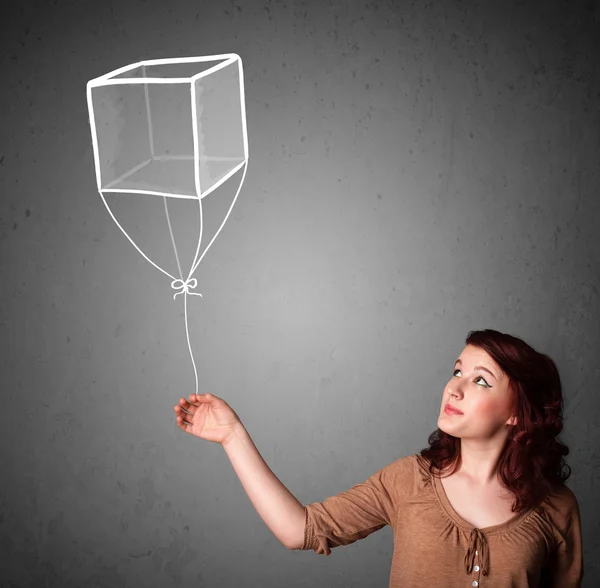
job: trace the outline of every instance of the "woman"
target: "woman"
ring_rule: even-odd
[[[580,587],[583,575],[581,524],[577,499],[565,483],[571,473],[563,458],[570,450],[556,438],[563,428],[561,381],[554,362],[518,338],[492,330],[471,332],[443,393],[437,430],[428,438],[430,447],[387,465],[365,481],[320,503],[301,505],[266,465],[234,410],[223,400],[211,394],[191,395],[174,407],[179,428],[203,439],[222,444],[255,509],[278,539],[289,549],[310,550],[329,556],[332,548],[353,543],[390,524],[394,532],[394,549],[389,588],[489,586],[495,588]]]

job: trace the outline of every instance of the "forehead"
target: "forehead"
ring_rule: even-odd
[[[461,359],[461,365],[465,367],[483,366],[487,368],[500,379],[503,374],[500,367],[487,352],[480,348],[468,344],[461,353],[457,361]]]

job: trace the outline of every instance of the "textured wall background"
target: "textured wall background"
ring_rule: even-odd
[[[190,297],[190,330],[202,390],[224,397],[239,414],[269,466],[304,505],[343,491],[397,458],[421,450],[435,428],[442,392],[470,329],[493,328],[519,336],[555,359],[563,378],[566,424],[563,439],[571,448],[569,485],[579,498],[583,522],[585,587],[600,583],[599,475],[600,239],[600,109],[600,10],[598,2],[230,2],[68,1],[6,2],[1,8],[0,219],[0,585],[4,587],[232,586],[315,587],[387,586],[393,543],[389,527],[326,558],[284,549],[257,516],[221,447],[184,434],[176,427],[172,405],[194,390],[194,376],[185,338],[182,296],[173,301],[169,281],[138,254],[111,220],[97,192],[85,92],[87,80],[141,59],[238,52],[244,63],[251,163],[234,211],[196,273],[203,298]],[[145,211],[131,221],[148,239]],[[169,246],[168,234],[155,235],[155,247]]]

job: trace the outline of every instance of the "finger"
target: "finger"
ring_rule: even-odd
[[[193,414],[196,412],[198,405],[190,402],[184,398],[180,398],[179,406],[183,408],[186,412]]]
[[[192,428],[192,425],[188,422],[185,421],[182,417],[178,415],[176,419],[177,426],[185,432],[191,432]]]
[[[178,421],[177,425],[181,430],[187,433],[191,433],[191,426],[186,424],[187,423],[179,423]]]
[[[192,424],[193,418],[193,414],[187,412],[183,410],[181,406],[175,406],[174,408],[176,415],[177,418],[180,418],[185,422]]]

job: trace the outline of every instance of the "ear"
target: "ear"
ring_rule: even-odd
[[[514,415],[510,417],[507,422],[507,425],[515,426],[517,423],[517,417],[518,416]]]

